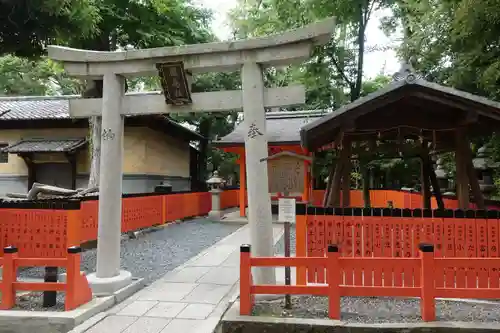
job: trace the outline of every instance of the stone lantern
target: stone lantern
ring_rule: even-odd
[[[499,163],[494,162],[491,158],[491,149],[485,146],[482,147],[477,150],[477,157],[473,159],[473,165],[476,172],[481,192],[486,198],[494,189],[493,174],[495,168],[499,167]]]
[[[223,191],[222,190],[222,185],[226,182],[219,176],[218,171],[214,171],[212,177],[206,182],[210,189],[212,205],[211,210],[209,213],[209,217],[220,220],[223,214],[221,210],[220,195]]]
[[[436,167],[435,172],[436,176],[439,186],[442,191],[444,195],[455,195],[453,194],[455,193],[451,192],[449,177],[450,178],[448,173],[444,168],[444,162],[442,158],[438,158],[436,162]]]

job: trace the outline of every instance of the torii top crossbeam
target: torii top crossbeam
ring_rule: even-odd
[[[202,72],[231,71],[240,69],[242,64],[248,61],[271,66],[288,65],[292,62],[302,62],[310,57],[311,48],[315,45],[322,45],[329,41],[335,27],[335,18],[329,18],[322,21],[300,28],[269,36],[244,40],[156,48],[110,52],[84,50],[58,46],[48,46],[48,54],[51,59],[63,62],[66,72],[70,75],[86,78],[101,77],[106,73],[112,73],[127,76],[157,75],[156,64],[167,61],[183,61],[185,69],[197,73]]]

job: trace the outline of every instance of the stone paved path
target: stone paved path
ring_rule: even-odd
[[[83,331],[77,327],[73,332],[101,333],[212,333],[226,309],[230,301],[238,292],[239,266],[239,245],[249,242],[249,226],[244,226],[237,231],[191,259],[183,265],[168,273],[163,277],[107,312],[107,316],[90,328]],[[282,225],[274,225],[273,229],[275,242],[281,237],[283,230]]]

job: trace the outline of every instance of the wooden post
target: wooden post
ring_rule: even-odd
[[[332,207],[338,207],[340,203],[340,186],[344,168],[347,166],[346,161],[350,163],[351,143],[350,138],[347,138],[344,134],[341,141],[342,143],[342,148],[340,151],[335,169],[331,186],[331,190],[329,194],[327,206]]]
[[[0,310],[6,310],[10,309],[15,306],[16,298],[16,291],[13,284],[17,281],[17,270],[15,261],[18,257],[18,249],[12,246],[4,247],[3,267],[2,274],[2,280],[1,282],[3,286],[2,295],[0,303]]]
[[[65,305],[65,310],[68,311],[73,309],[78,306],[76,297],[78,285],[77,281],[80,274],[80,254],[82,250],[79,246],[74,246],[67,249],[68,256],[67,257],[68,262],[67,267],[66,283],[67,285]]]
[[[422,320],[427,321],[433,321],[436,319],[435,298],[434,271],[434,246],[431,244],[420,244],[419,246],[421,262],[421,312]]]
[[[424,158],[428,159],[426,165],[428,169],[427,173],[429,174],[431,183],[436,200],[438,208],[441,209],[445,209],[444,203],[439,184],[434,170],[431,165],[431,161],[428,154]]]
[[[337,245],[328,245],[327,264],[326,271],[327,269],[328,287],[329,315],[329,318],[339,320],[341,313],[341,297],[339,285],[340,285],[340,273],[341,271],[339,265],[339,249]]]
[[[464,210],[469,208],[469,181],[467,176],[466,163],[466,152],[467,142],[465,129],[460,128],[455,131],[455,150],[456,172],[456,189],[459,208]]]
[[[309,201],[309,197],[311,189],[311,184],[310,169],[312,168],[311,164],[307,161],[304,161],[304,187],[302,195],[302,201],[306,203],[310,202]]]
[[[239,160],[240,166],[240,184],[239,195],[239,199],[240,217],[245,217],[246,215],[246,203],[245,205],[246,199],[246,170],[245,155],[246,154],[242,153]]]
[[[421,158],[421,183],[422,189],[421,187],[422,201],[422,207],[425,209],[431,209],[431,199],[430,184],[429,179],[430,181],[430,176],[428,171],[430,166],[426,165],[430,162],[423,156]]]
[[[240,315],[250,315],[252,310],[251,283],[251,257],[250,259],[251,245],[242,245],[240,248]]]
[[[432,186],[434,194],[435,195],[437,204],[439,209],[444,209],[444,202],[441,193],[439,184],[434,170],[432,166],[432,162],[429,154],[429,150],[427,146],[427,142],[424,141],[420,155],[422,161],[422,165],[425,169],[423,171]],[[429,207],[422,206],[425,208],[431,208],[430,197],[429,198]],[[429,195],[430,196],[430,192]]]
[[[478,209],[484,210],[486,207],[483,194],[481,191],[475,170],[474,169],[472,161],[472,153],[469,140],[466,134],[463,138],[463,143],[464,147],[463,147],[465,167],[473,197]]]
[[[351,162],[351,155],[352,149],[351,142],[350,138],[345,137],[344,142],[343,149],[345,154],[342,154],[343,161],[342,174],[342,207],[350,207],[350,185],[352,165]]]
[[[332,164],[334,163],[333,161],[330,167],[329,176],[328,174],[328,179],[324,195],[323,200],[323,206],[326,207],[328,206],[330,197],[333,180],[336,168],[336,164]]]
[[[335,207],[339,206],[340,196],[340,184],[342,173],[343,165],[342,160],[340,157],[343,153],[343,150],[342,150],[335,166],[335,170],[333,175],[332,180],[330,191],[328,198],[327,205],[325,206],[330,207],[335,206]]]
[[[369,170],[366,166],[366,165],[362,164],[361,166],[362,180],[362,187],[364,206],[365,208],[369,208],[371,207],[370,196],[370,174]]]

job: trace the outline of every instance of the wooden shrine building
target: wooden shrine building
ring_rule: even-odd
[[[276,190],[283,187],[283,182],[287,181],[290,191],[287,195],[296,197],[299,201],[308,202],[312,191],[311,182],[310,153],[300,145],[300,128],[305,125],[322,117],[326,112],[314,110],[316,111],[274,112],[266,112],[266,132],[268,143],[268,161],[269,190],[272,200],[284,194]],[[231,152],[239,155],[238,162],[240,167],[239,178],[240,188],[239,192],[240,216],[245,216],[245,209],[247,204],[245,158],[245,140],[247,129],[242,122],[229,134],[214,142],[213,145],[227,152]]]
[[[403,65],[401,72],[394,74],[394,81],[384,88],[355,101],[302,127],[300,134],[303,147],[309,151],[314,152],[326,146],[334,146],[337,151],[337,161],[330,171],[324,202],[326,206],[340,206],[341,193],[349,193],[349,180],[351,169],[351,160],[363,155],[367,158],[376,159],[380,151],[392,150],[393,157],[419,157],[421,161],[421,176],[423,208],[431,208],[431,184],[439,208],[445,208],[431,160],[431,155],[454,150],[456,158],[456,190],[460,209],[468,209],[470,200],[469,186],[478,209],[485,209],[484,201],[473,166],[470,138],[487,135],[500,128],[500,104],[482,97],[426,81],[413,72],[411,66]],[[349,206],[349,195],[343,196],[347,200],[342,200],[342,206]]]

